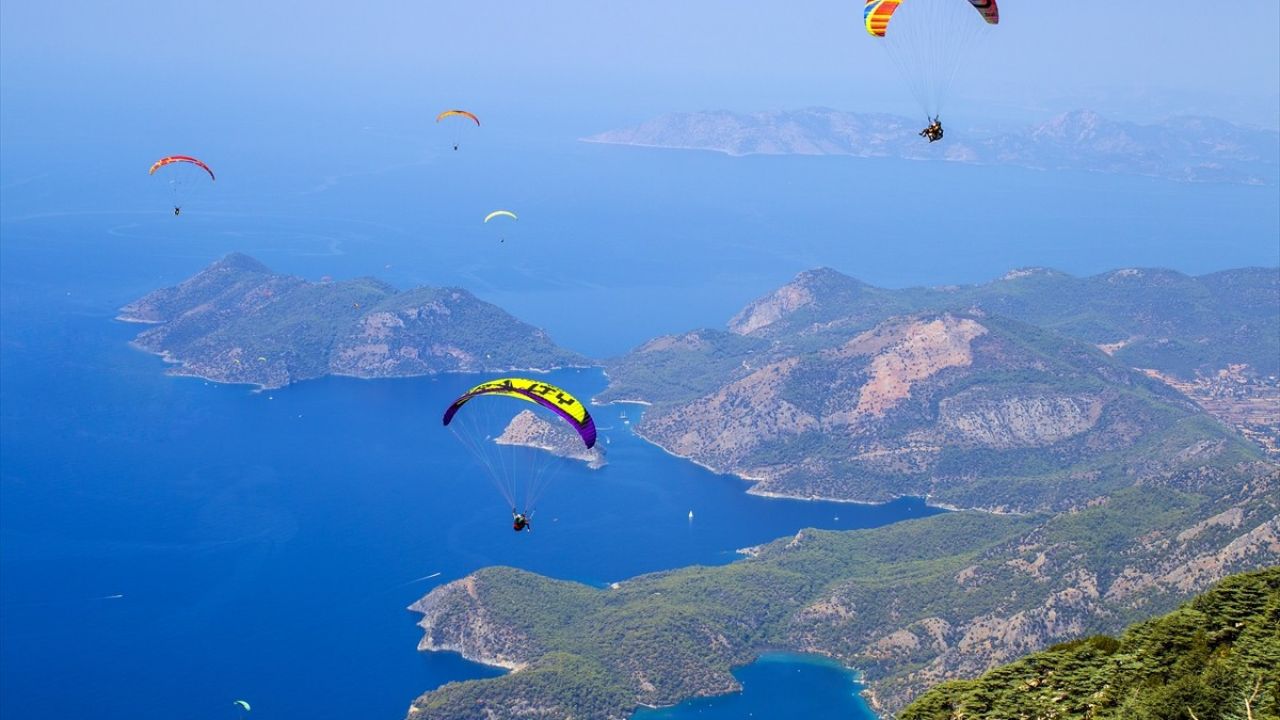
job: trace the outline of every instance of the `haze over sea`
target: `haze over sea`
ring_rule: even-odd
[[[597,357],[617,354],[657,334],[722,324],[740,306],[805,269],[823,264],[883,286],[984,282],[1015,266],[1044,265],[1080,274],[1128,266],[1166,266],[1190,273],[1277,262],[1273,239],[1280,233],[1275,188],[1187,185],[1134,177],[840,158],[750,157],[586,145],[572,138],[610,126],[600,118],[464,137],[461,151],[418,127],[355,120],[275,147],[272,133],[199,150],[219,168],[218,184],[193,194],[180,219],[170,213],[167,190],[145,175],[145,160],[169,150],[135,137],[68,157],[8,147],[0,177],[0,403],[1,716],[226,719],[234,697],[253,701],[255,717],[396,718],[417,694],[445,682],[493,673],[449,654],[418,654],[415,618],[403,608],[434,586],[488,565],[503,564],[598,585],[686,564],[730,562],[738,549],[813,527],[853,529],[918,517],[930,511],[913,499],[878,507],[763,499],[744,494],[745,483],[699,469],[632,436],[621,414],[638,419],[635,405],[592,409],[609,442],[610,466],[599,473],[571,466],[542,500],[537,533],[514,537],[501,500],[438,423],[442,406],[476,379],[466,376],[368,381],[331,378],[264,393],[164,375],[165,363],[126,346],[139,327],[112,321],[117,307],[157,287],[174,284],[229,251],[247,252],[277,270],[309,277],[375,275],[400,287],[459,284],[549,332],[562,345]],[[747,694],[666,711],[662,718],[772,717],[766,696],[814,692],[833,719],[858,712],[848,679],[834,670],[806,684],[788,675],[825,672],[802,663],[778,673],[776,660],[743,670]],[[551,377],[585,396],[604,388],[599,370],[569,370]],[[479,218],[500,206],[521,213],[501,244]]]

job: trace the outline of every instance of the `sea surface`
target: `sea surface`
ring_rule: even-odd
[[[856,674],[829,660],[791,653],[770,653],[762,656],[753,663],[733,672],[743,689],[738,693],[724,697],[694,699],[669,708],[639,710],[632,720],[732,720],[802,718],[842,718],[846,720],[872,720],[876,717],[859,694],[861,687],[856,680]]]
[[[1015,266],[1047,265],[1078,273],[1156,264],[1196,273],[1249,264],[1275,264],[1275,188],[1192,186],[1140,178],[839,158],[744,158],[580,144],[568,137],[527,146],[510,134],[452,150],[359,125],[327,162],[286,143],[269,154],[251,143],[215,148],[218,185],[192,192],[179,219],[172,216],[169,189],[147,181],[148,147],[127,136],[73,162],[9,146],[0,176],[0,717],[234,718],[233,698],[248,699],[256,718],[400,718],[415,695],[449,681],[496,674],[451,654],[419,654],[416,617],[403,609],[431,588],[487,565],[502,564],[600,586],[641,573],[688,565],[732,562],[738,549],[814,527],[848,529],[881,525],[933,513],[916,499],[871,506],[766,499],[745,494],[746,484],[666,454],[630,433],[643,408],[629,404],[593,408],[611,463],[599,472],[569,462],[540,503],[538,532],[516,536],[501,498],[438,421],[443,406],[477,379],[473,375],[369,381],[331,377],[269,392],[167,376],[163,361],[127,346],[141,327],[112,320],[118,307],[154,288],[176,283],[229,251],[245,251],[278,270],[315,278],[377,275],[404,289],[422,283],[465,287],[550,332],[562,345],[598,357],[621,353],[655,335],[722,323],[739,307],[806,268],[825,265],[886,287],[986,281]],[[848,673],[801,658],[772,658],[738,670],[745,692],[641,716],[647,718],[788,718],[786,698],[804,696],[812,720],[867,716]],[[554,372],[549,379],[588,397],[606,385],[599,369]],[[498,207],[521,214],[500,236],[478,220]]]

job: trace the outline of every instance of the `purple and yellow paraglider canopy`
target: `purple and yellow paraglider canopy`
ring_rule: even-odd
[[[594,422],[583,403],[563,389],[538,380],[523,378],[499,378],[473,387],[454,401],[443,415],[443,424],[448,426],[461,407],[474,398],[484,395],[493,395],[517,398],[539,405],[553,412],[574,427],[587,448],[592,448],[596,442],[597,434]]]

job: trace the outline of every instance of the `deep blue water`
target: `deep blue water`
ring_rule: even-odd
[[[399,717],[415,695],[444,682],[493,674],[454,656],[417,654],[415,618],[403,608],[433,586],[487,565],[504,564],[598,585],[666,567],[731,562],[735,549],[793,533],[800,527],[856,528],[929,514],[918,500],[878,507],[769,500],[748,496],[741,481],[700,470],[633,437],[619,415],[640,416],[636,405],[596,408],[612,463],[600,472],[569,465],[541,500],[536,534],[511,534],[507,508],[437,419],[447,402],[476,381],[470,376],[374,381],[334,378],[267,393],[163,375],[164,363],[125,345],[139,328],[110,320],[119,298],[104,291],[106,276],[128,287],[153,270],[96,262],[17,243],[5,249],[3,301],[0,521],[2,716],[20,718],[70,716],[90,705],[103,718],[227,718],[231,698],[248,698],[257,717]],[[599,370],[555,372],[551,380],[588,395],[605,387]]]
[[[261,146],[217,146],[219,185],[172,218],[166,190],[120,169],[154,154],[127,137],[97,149],[94,161],[32,160],[8,145],[0,180],[0,717],[43,718],[91,711],[102,718],[226,718],[237,696],[251,700],[255,717],[395,718],[417,694],[447,681],[492,673],[451,655],[416,653],[415,617],[403,608],[434,586],[486,565],[506,564],[595,585],[690,563],[729,563],[735,550],[811,527],[856,528],[917,517],[930,512],[915,500],[876,507],[770,500],[747,496],[743,484],[669,456],[630,435],[614,407],[593,410],[609,438],[610,467],[597,473],[569,466],[541,501],[537,534],[514,537],[502,501],[438,423],[439,412],[473,377],[371,381],[324,379],[269,393],[164,376],[164,363],[125,345],[139,328],[113,322],[115,308],[156,287],[173,284],[230,250],[247,251],[280,270],[312,277],[375,274],[404,287],[422,283],[463,285],[551,332],[562,344],[597,356],[620,352],[656,334],[721,323],[744,303],[807,267],[824,264],[885,286],[983,281],[1015,266],[1050,265],[1080,273],[1133,265],[1165,265],[1189,272],[1276,262],[1277,204],[1274,188],[1181,185],[1148,179],[829,158],[735,158],[552,142],[533,146],[513,160],[514,137],[456,153],[399,142],[397,135],[357,129],[323,161],[285,144],[265,165]],[[746,693],[667,711],[665,718],[779,716],[779,697],[812,691],[818,719],[851,716],[849,679],[805,664],[766,663],[741,669]],[[500,246],[478,220],[495,207],[511,207],[522,217]],[[557,372],[552,379],[588,396],[605,385],[598,370]]]
[[[778,653],[765,655],[749,665],[738,669],[733,673],[743,687],[739,693],[721,697],[690,700],[671,708],[645,709],[637,712],[632,720],[764,720],[790,718],[842,718],[846,720],[874,720],[875,716],[859,694],[861,687],[856,681],[855,674],[833,662],[808,656]]]

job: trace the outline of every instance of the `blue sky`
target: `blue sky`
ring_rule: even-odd
[[[230,103],[322,110],[422,101],[431,108],[447,97],[462,105],[511,105],[535,114],[569,110],[605,119],[642,117],[664,111],[718,108],[745,110],[825,105],[848,109],[892,110],[912,107],[883,56],[861,29],[859,1],[790,3],[723,0],[499,2],[321,2],[224,0],[214,3],[127,1],[5,0],[0,11],[0,88],[10,102],[32,96],[61,97],[55,107],[67,107],[72,95],[105,110],[140,111]],[[1006,0],[1002,24],[974,59],[989,69],[966,78],[962,101],[970,113],[1015,119],[1084,106],[1138,119],[1176,112],[1198,112],[1276,126],[1280,67],[1277,48],[1280,6],[1275,0],[1239,0],[1209,13],[1206,3],[1178,0],[1073,3]]]

